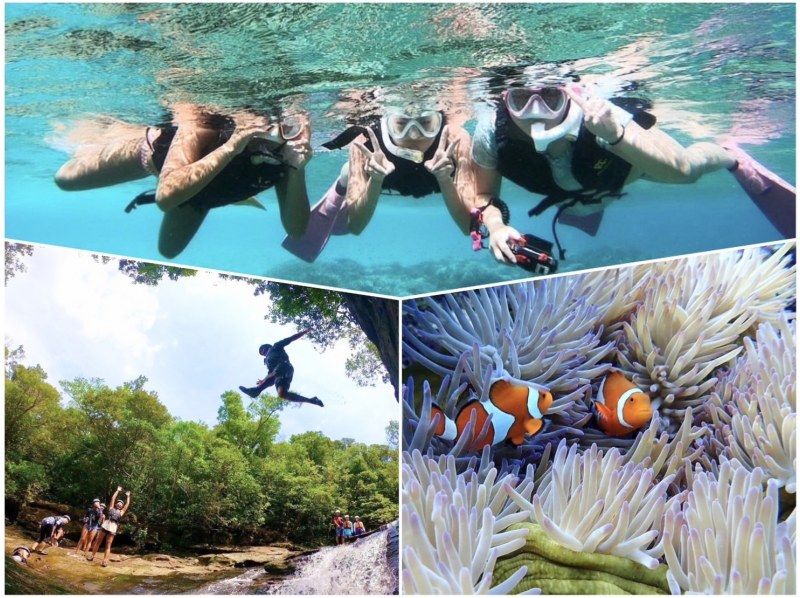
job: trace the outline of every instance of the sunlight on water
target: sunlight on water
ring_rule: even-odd
[[[313,125],[314,158],[306,171],[311,203],[326,193],[347,155],[318,147],[346,126],[395,102],[419,97],[437,105],[472,132],[476,116],[508,81],[523,76],[523,67],[532,65],[597,84],[607,93],[649,98],[662,127],[681,141],[734,139],[783,178],[795,180],[795,9],[794,5],[692,4],[581,5],[313,4],[151,4],[39,5],[11,4],[6,12],[7,237],[162,260],[157,248],[161,211],[149,205],[127,215],[122,209],[134,196],[155,186],[152,179],[84,192],[63,192],[51,181],[69,146],[58,129],[78,117],[103,115],[138,125],[164,123],[177,103],[190,101],[222,112],[246,108],[267,112],[291,107],[308,111]],[[454,227],[439,195],[417,200],[385,196],[363,235],[333,238],[316,264],[306,264],[279,247],[284,236],[272,190],[260,195],[267,211],[238,206],[213,211],[177,262],[322,284],[402,295],[525,277],[526,272],[497,265],[487,251],[472,254],[468,239]],[[639,181],[609,210],[596,239],[571,229],[559,232],[569,254],[562,271],[777,239],[778,235],[728,174],[720,171],[691,186],[668,186]],[[512,208],[513,225],[549,239],[551,212],[532,220],[525,214],[536,198],[507,182],[502,195]]]

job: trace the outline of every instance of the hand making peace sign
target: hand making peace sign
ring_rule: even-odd
[[[583,118],[586,129],[593,134],[609,143],[615,143],[619,141],[624,133],[624,126],[619,123],[613,111],[613,104],[603,98],[590,96],[584,87],[577,85],[563,87],[566,95],[582,109],[584,114]]]
[[[387,158],[380,148],[377,137],[372,129],[367,126],[367,132],[373,149],[371,152],[361,141],[355,141],[354,144],[362,153],[366,159],[365,170],[371,179],[381,181],[395,170],[395,166]]]
[[[455,153],[459,146],[461,139],[456,139],[450,143],[449,138],[449,126],[446,124],[441,133],[439,144],[433,157],[424,163],[425,168],[439,180],[443,180],[451,178],[455,169]]]

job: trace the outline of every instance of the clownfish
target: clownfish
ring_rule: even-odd
[[[432,405],[431,419],[440,414],[434,435],[449,440],[457,440],[461,437],[473,414],[477,414],[468,450],[477,451],[488,445],[495,445],[507,440],[517,446],[522,444],[526,436],[534,435],[541,430],[543,417],[554,400],[551,393],[525,385],[517,385],[501,378],[491,386],[488,401],[473,400],[464,405],[459,411],[454,421],[448,417],[438,405]],[[490,415],[491,419],[486,436],[480,442],[478,437]]]
[[[594,401],[598,425],[608,436],[623,436],[643,427],[651,420],[653,413],[650,397],[617,370],[612,370],[601,382],[598,392],[598,397]]]

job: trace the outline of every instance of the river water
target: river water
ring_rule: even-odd
[[[348,545],[325,547],[310,555],[303,557],[296,562],[297,569],[292,576],[276,582],[260,567],[251,569],[238,576],[208,584],[192,592],[194,594],[255,594],[310,595],[343,595],[390,594],[397,588],[398,576],[397,569],[389,564],[387,557],[387,546],[390,530],[383,530]]]

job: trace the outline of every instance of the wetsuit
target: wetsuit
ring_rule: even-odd
[[[273,150],[268,149],[265,142],[260,144],[251,144],[235,157],[204,187],[187,202],[204,210],[219,207],[248,199],[272,187],[287,174],[287,166],[283,164]],[[167,154],[177,132],[177,126],[167,125],[159,128],[160,132],[154,141],[150,140],[149,130],[145,140],[146,148],[150,153],[153,169],[148,169],[157,176],[162,170]],[[125,212],[129,212],[137,206],[155,202],[155,191],[148,191],[137,196],[127,207]],[[219,132],[218,147],[229,140],[234,130],[231,126]]]

